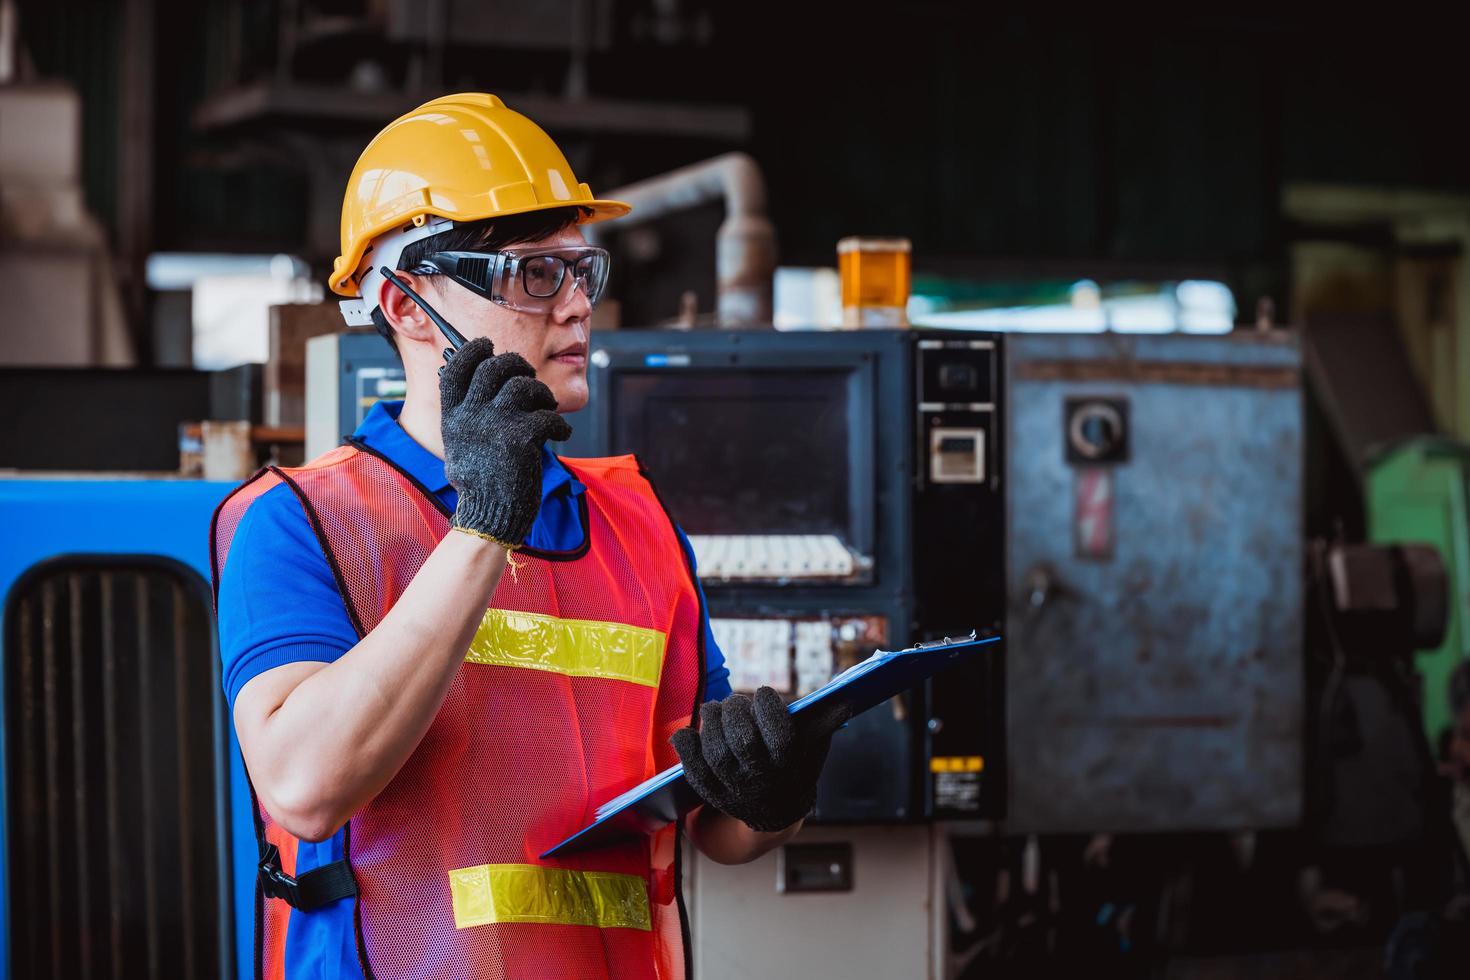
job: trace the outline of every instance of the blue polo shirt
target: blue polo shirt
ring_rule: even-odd
[[[288,486],[280,485],[266,492],[248,508],[231,541],[230,556],[219,583],[218,616],[224,686],[232,707],[241,688],[252,678],[276,666],[303,661],[332,662],[358,642],[330,568],[300,504]],[[352,899],[344,899],[307,914],[292,909],[285,958],[293,975],[327,978],[361,978],[356,952]],[[403,469],[453,511],[458,494],[445,478],[443,461],[415,442],[397,422],[402,402],[378,402],[353,435]],[[542,502],[526,545],[545,551],[571,551],[585,539],[577,497],[586,491],[549,449],[543,451]],[[721,700],[731,692],[723,655],[713,639],[706,611],[702,625],[706,660],[706,699]],[[297,853],[297,874],[343,858],[343,831],[320,843],[301,841]],[[695,557],[684,533],[676,527],[680,542],[692,565]]]

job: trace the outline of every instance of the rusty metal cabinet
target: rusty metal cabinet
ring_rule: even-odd
[[[1299,348],[1293,335],[1274,333],[1223,336],[1013,335],[1007,341],[1007,722],[1010,765],[1008,829],[1019,832],[1162,831],[1274,827],[1296,823],[1302,803],[1302,508],[1303,432]]]

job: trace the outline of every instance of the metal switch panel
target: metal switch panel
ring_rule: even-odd
[[[961,428],[937,426],[930,430],[930,480],[935,483],[983,483],[986,478],[985,465],[986,445],[984,428]]]
[[[779,849],[777,865],[777,891],[781,893],[820,892],[845,892],[853,889],[853,868],[852,845],[847,842],[816,844],[787,844]]]
[[[1100,464],[1127,462],[1129,455],[1128,399],[1122,398],[1069,397],[1065,401],[1064,413],[1066,458],[1068,463]]]

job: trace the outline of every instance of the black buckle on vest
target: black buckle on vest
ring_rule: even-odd
[[[341,899],[357,895],[358,889],[347,860],[339,860],[307,872],[297,878],[284,872],[277,846],[266,841],[257,867],[263,895],[285,901],[294,908],[309,911]]]
[[[280,859],[279,850],[275,844],[266,842],[258,867],[263,892],[265,896],[284,900],[294,907],[300,908],[300,892],[299,883],[296,878],[284,872]]]

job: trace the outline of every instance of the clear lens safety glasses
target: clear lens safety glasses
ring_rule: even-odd
[[[575,289],[580,286],[589,303],[595,307],[606,285],[610,264],[608,250],[594,246],[573,246],[491,252],[446,251],[429,254],[413,272],[417,274],[442,274],[492,302],[519,312],[544,313],[558,305],[561,292],[569,273]]]

